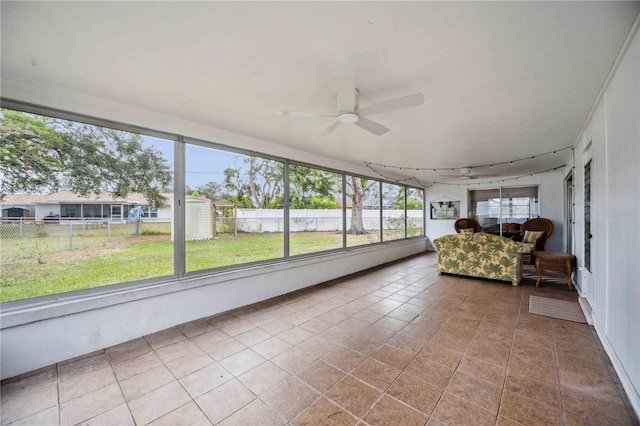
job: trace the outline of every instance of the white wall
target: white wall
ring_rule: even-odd
[[[640,290],[638,282],[640,275],[640,39],[637,21],[626,49],[621,57],[576,145],[576,164],[574,175],[576,213],[575,236],[575,253],[578,259],[580,286],[592,309],[595,328],[612,361],[636,412],[640,412]],[[584,270],[584,164],[592,158],[591,226],[592,242],[591,271]]]
[[[563,251],[564,206],[563,183],[563,174],[559,172],[550,172],[501,183],[502,187],[517,186],[538,186],[539,208],[539,216],[550,219],[554,225],[554,232],[545,245],[546,250]],[[469,217],[468,190],[498,188],[498,184],[488,185],[475,184],[468,186],[458,186],[437,184],[426,190],[427,206],[429,206],[431,201],[438,200],[443,197],[461,201],[461,217]],[[431,220],[427,215],[426,234],[431,241],[441,236],[455,233],[454,226],[455,220]]]

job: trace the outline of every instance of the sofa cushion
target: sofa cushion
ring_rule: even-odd
[[[473,233],[475,232],[474,228],[462,228],[461,230],[460,228],[460,233]]]
[[[522,240],[523,243],[534,243],[536,242],[538,238],[542,237],[544,235],[544,231],[530,231],[526,230],[524,236]]]

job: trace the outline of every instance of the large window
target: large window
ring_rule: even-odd
[[[405,238],[405,187],[394,184],[382,183],[382,213],[383,241],[387,241],[401,239]]]
[[[407,236],[411,237],[424,235],[424,210],[423,208],[424,194],[423,190],[412,188],[406,188],[406,203],[407,225]]]
[[[271,259],[284,257],[284,212],[283,208],[284,186],[284,164],[278,161],[219,150],[197,145],[187,144],[185,156],[186,160],[185,233],[186,247],[186,272],[190,272]]]
[[[1,301],[5,302],[116,284],[181,279],[183,275],[340,249],[423,235],[422,190],[360,176],[350,176],[316,167],[223,148],[204,141],[186,141],[177,135],[166,138],[116,129],[117,125],[103,126],[3,109],[0,113],[1,148],[0,175],[0,235]]]
[[[3,156],[0,167],[3,220],[8,207],[19,206],[22,214],[13,220],[0,222],[1,253],[0,268],[1,299],[4,302],[113,284],[174,275],[170,214],[174,142],[108,128],[3,109],[0,116]],[[128,215],[138,205],[150,205],[157,210],[159,218],[150,223],[140,215]]]
[[[469,191],[469,196],[470,216],[478,221],[485,232],[499,234],[507,229],[517,231],[518,225],[523,223],[530,218],[538,217],[538,189],[535,185],[534,187],[505,187],[496,189],[476,190]],[[512,224],[512,227],[503,226],[503,224]]]
[[[296,255],[342,248],[343,242],[342,175],[324,170],[297,165],[290,165],[289,170],[290,187],[289,192],[289,209],[290,255]]]
[[[355,246],[374,243],[381,241],[380,225],[380,182],[375,180],[354,176],[346,176],[347,223],[346,231],[347,233],[347,247]]]

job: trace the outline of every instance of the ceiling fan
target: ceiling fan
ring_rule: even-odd
[[[459,169],[459,174],[440,175],[440,177],[445,178],[442,180],[469,180],[473,179],[499,176],[496,174],[480,174],[472,171],[472,167],[464,167]]]
[[[343,124],[354,124],[359,127],[374,134],[374,135],[379,136],[389,131],[389,129],[364,117],[368,115],[403,109],[424,104],[424,95],[419,93],[390,100],[362,108],[359,107],[359,92],[355,87],[354,79],[350,76],[336,76],[335,81],[337,96],[338,113],[322,113],[304,112],[278,111],[278,115],[288,116],[311,117],[334,117],[338,119],[333,124],[323,131],[322,136],[326,136]]]

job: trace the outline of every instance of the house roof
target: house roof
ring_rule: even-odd
[[[2,202],[2,208],[8,208],[7,205],[22,205],[45,204],[76,203],[125,203],[145,205],[149,203],[142,194],[131,194],[125,198],[117,198],[108,193],[93,194],[88,196],[83,196],[67,191],[62,191],[52,194],[13,194],[6,195]],[[164,194],[166,199],[166,205],[171,205],[173,198],[173,194]]]

